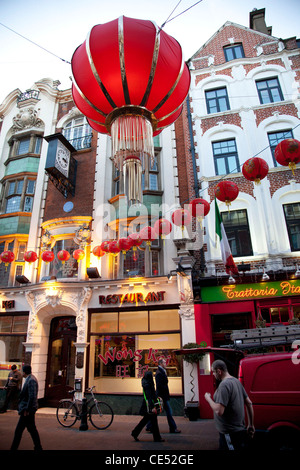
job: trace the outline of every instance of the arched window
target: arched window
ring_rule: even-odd
[[[87,122],[85,117],[81,116],[82,117],[77,117],[73,119],[66,124],[63,129],[63,134],[66,138],[73,146],[76,150],[80,150],[92,147],[91,146],[92,129]]]

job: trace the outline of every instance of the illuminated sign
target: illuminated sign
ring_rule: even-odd
[[[118,294],[106,295],[108,296],[100,295],[99,298],[99,304],[118,304],[122,305],[126,303],[138,304],[140,302],[144,303],[162,301],[164,300],[165,291],[160,291],[158,292],[150,292],[145,295],[142,293],[134,293]]]
[[[300,295],[300,280],[293,280],[287,281],[270,282],[265,283],[232,285],[215,286],[211,287],[205,287],[201,289],[201,297],[203,302],[237,301],[240,300],[251,300],[265,298],[283,297],[286,296]]]
[[[4,301],[3,299],[2,304],[2,308],[4,309],[8,309],[15,308],[15,301],[13,300],[6,300]]]

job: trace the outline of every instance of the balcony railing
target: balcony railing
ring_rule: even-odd
[[[39,99],[39,91],[37,90],[26,90],[25,92],[20,94],[17,98],[17,101],[18,103],[21,102],[31,99]]]
[[[77,151],[79,150],[86,149],[91,147],[91,144],[92,134],[90,134],[88,135],[73,139],[68,140]]]

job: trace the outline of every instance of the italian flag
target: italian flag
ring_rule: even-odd
[[[231,273],[237,275],[239,274],[236,266],[232,256],[230,247],[225,230],[224,225],[222,221],[217,202],[215,198],[215,215],[216,233],[219,237],[221,250],[222,259],[226,269],[226,273],[229,274]]]

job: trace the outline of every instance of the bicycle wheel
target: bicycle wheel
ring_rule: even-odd
[[[76,407],[72,401],[64,400],[63,400],[59,402],[56,412],[56,416],[58,421],[61,425],[65,427],[69,427],[73,426],[77,419],[77,411]]]
[[[91,406],[89,414],[90,420],[93,426],[98,429],[101,430],[108,428],[111,424],[113,420],[114,416],[114,414],[112,408],[107,404],[103,402],[97,402]]]

